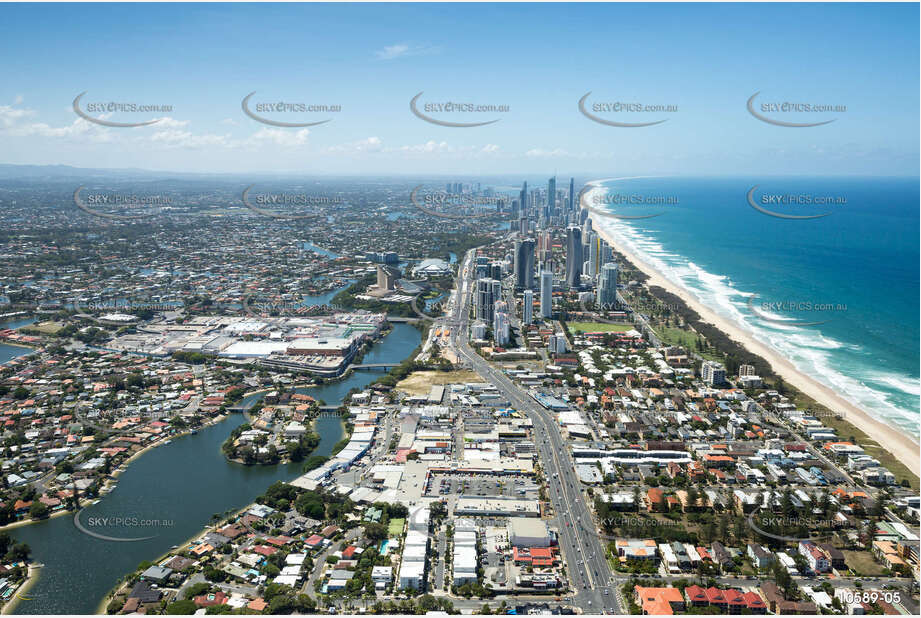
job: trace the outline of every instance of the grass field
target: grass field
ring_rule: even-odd
[[[697,334],[680,328],[657,326],[653,329],[661,340],[668,345],[681,346],[692,352],[696,352],[706,359],[721,362],[723,361],[723,356],[717,353],[710,351],[697,351]]]
[[[33,329],[42,333],[52,335],[56,333],[59,330],[64,327],[64,323],[60,322],[46,321],[48,322],[44,322],[36,324],[32,324],[29,328]]]
[[[870,552],[864,551],[855,551],[843,550],[848,568],[858,576],[878,576],[883,574],[884,567],[877,563]]]
[[[570,332],[580,331],[584,333],[611,332],[627,332],[635,327],[631,324],[614,324],[595,322],[569,322],[568,327]]]
[[[402,532],[405,522],[405,518],[396,518],[389,521],[388,532],[388,537],[398,537]]]
[[[397,384],[395,388],[411,395],[426,395],[430,392],[432,385],[440,385],[456,383],[482,382],[482,380],[475,372],[469,371],[418,371],[411,374]]]

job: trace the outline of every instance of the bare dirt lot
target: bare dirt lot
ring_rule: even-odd
[[[469,371],[451,371],[447,372],[435,371],[418,371],[411,374],[396,385],[396,389],[414,395],[426,395],[430,392],[432,385],[440,385],[458,383],[482,382],[482,380],[475,372]]]

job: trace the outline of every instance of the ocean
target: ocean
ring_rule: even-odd
[[[605,228],[618,242],[722,316],[728,318],[789,359],[801,371],[819,381],[880,420],[908,432],[917,442],[921,425],[921,389],[919,385],[919,186],[917,178],[820,178],[804,177],[730,178],[635,177],[600,181],[582,200],[593,209],[593,226]],[[808,219],[780,218],[770,213],[797,216],[827,215]],[[633,219],[600,216],[600,212],[615,214]]]

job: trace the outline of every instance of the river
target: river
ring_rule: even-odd
[[[82,512],[80,520],[88,529],[113,537],[155,537],[133,542],[104,541],[81,533],[74,525],[71,514],[9,531],[16,540],[30,544],[33,560],[45,564],[38,580],[15,610],[17,614],[91,614],[120,579],[146,560],[153,560],[201,531],[211,520],[212,515],[243,508],[276,480],[289,480],[301,474],[303,463],[268,466],[244,466],[227,462],[219,449],[232,429],[246,421],[239,413],[222,422],[153,449],[131,463],[119,479],[115,490]],[[420,344],[421,333],[411,325],[399,323],[364,356],[364,363],[401,362]],[[336,406],[350,389],[367,385],[385,371],[355,371],[343,381],[301,391]],[[315,454],[327,455],[344,434],[343,422],[337,417],[323,417],[317,420],[317,430],[321,438]],[[104,517],[146,520],[150,525],[90,526]],[[259,396],[252,396],[248,402],[255,402]]]

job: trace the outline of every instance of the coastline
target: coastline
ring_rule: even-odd
[[[903,432],[877,419],[859,407],[843,398],[829,387],[802,372],[776,350],[757,340],[748,332],[704,305],[685,289],[673,283],[634,253],[622,246],[607,229],[597,225],[597,233],[639,270],[649,277],[647,285],[658,286],[677,296],[690,308],[699,314],[702,320],[717,328],[751,352],[764,358],[782,379],[816,401],[832,410],[843,412],[845,420],[865,433],[882,448],[888,451],[916,476],[921,476],[921,460],[919,456],[919,443]],[[602,189],[600,180],[589,183],[593,191]],[[590,212],[603,216],[598,210],[589,208]]]

